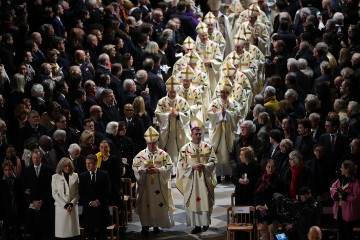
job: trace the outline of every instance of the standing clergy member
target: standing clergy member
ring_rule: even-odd
[[[229,153],[232,149],[232,146],[234,138],[234,134],[237,130],[237,126],[240,116],[240,107],[238,103],[234,100],[229,97],[232,89],[232,85],[230,81],[226,79],[221,87],[220,92],[220,97],[212,101],[208,110],[208,114],[210,123],[209,132],[210,141],[213,148],[219,161],[216,167],[217,182],[221,182],[221,176],[225,176],[225,180],[230,181],[230,175],[232,174],[232,170],[229,163]]]
[[[181,82],[177,81],[173,76],[168,79],[166,83],[166,87],[168,92],[167,96],[166,96],[159,100],[155,113],[160,127],[160,132],[159,147],[165,150],[170,155],[172,160],[176,165],[179,150],[183,146],[190,141],[190,107],[186,100],[178,95],[178,88]]]
[[[210,145],[201,141],[202,135],[201,129],[198,127],[193,127],[191,131],[191,142],[183,146],[179,154],[179,161],[177,169],[178,173],[177,176],[176,185],[179,190],[184,196],[184,203],[186,214],[187,226],[196,226],[191,232],[191,234],[196,234],[201,232],[201,226],[203,226],[203,230],[206,231],[211,223],[211,215],[215,199],[214,194],[214,189],[216,185],[214,173],[215,165],[217,160],[215,153]]]
[[[202,22],[200,22],[197,27],[196,30],[198,34],[200,41],[196,43],[196,50],[205,65],[207,74],[209,78],[211,91],[213,93],[217,83],[218,71],[223,59],[223,56],[221,52],[218,44],[213,41],[209,40],[208,33],[208,28],[206,24]]]
[[[163,150],[158,148],[159,133],[152,127],[151,127],[145,132],[144,137],[147,143],[147,148],[138,153],[133,160],[133,169],[138,184],[135,211],[140,217],[142,228],[141,234],[147,236],[149,235],[149,227],[153,227],[155,233],[160,232],[159,227],[168,228],[174,226],[173,214],[174,208],[171,191],[170,182],[173,165],[170,155]]]

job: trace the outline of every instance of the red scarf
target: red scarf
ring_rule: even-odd
[[[299,185],[300,173],[301,175],[302,170],[304,167],[304,163],[301,163],[299,166],[295,167],[291,167],[292,179],[291,178],[290,191],[290,198],[295,199],[296,199],[297,190]]]
[[[266,186],[270,185],[270,179],[272,175],[273,174],[267,174],[267,172],[265,172],[261,178],[262,182],[258,187],[256,191],[259,192],[263,192]]]

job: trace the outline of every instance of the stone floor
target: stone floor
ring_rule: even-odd
[[[197,239],[218,240],[226,238],[226,210],[229,205],[230,207],[230,198],[231,194],[234,190],[234,185],[231,183],[226,183],[218,184],[215,190],[215,204],[211,219],[211,223],[209,231],[194,235],[190,234],[192,227],[186,227],[185,213],[183,205],[183,198],[179,191],[176,188],[173,182],[172,187],[174,202],[176,209],[174,213],[175,226],[170,229],[163,229],[162,232],[156,235],[152,233],[145,239],[173,239],[190,240]],[[138,215],[134,213],[132,222],[129,222],[126,234],[126,239],[132,240],[133,239],[144,239],[144,237],[140,234],[141,226]]]

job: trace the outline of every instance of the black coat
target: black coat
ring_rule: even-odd
[[[340,133],[337,133],[335,144],[333,151],[332,152],[331,145],[331,137],[329,133],[326,133],[320,136],[319,142],[325,145],[326,147],[326,153],[329,158],[331,161],[330,165],[332,166],[332,170],[334,171],[339,169],[341,164],[342,156],[349,152],[350,152],[349,146],[349,142],[348,138],[344,135]]]
[[[304,161],[310,160],[310,159],[314,157],[313,150],[313,146],[314,146],[316,142],[314,138],[313,138],[311,134],[309,134],[305,136],[298,136],[295,141],[294,148],[294,149],[298,150],[302,154]]]
[[[313,192],[313,185],[314,181],[313,179],[313,175],[310,169],[305,165],[299,175],[298,186],[296,190],[296,194],[297,194],[300,188],[303,187],[307,187],[311,189],[311,192]],[[290,195],[290,189],[292,178],[292,173],[290,167],[287,172],[286,175],[286,179],[284,192],[288,195]]]
[[[54,201],[52,197],[51,186],[53,171],[50,167],[44,164],[41,164],[39,176],[37,178],[35,169],[33,165],[25,168],[22,176],[23,188],[23,193],[25,193],[25,202],[27,209],[34,200],[41,200],[43,203],[38,214],[40,215],[35,219],[38,221],[34,222],[31,218],[27,223],[28,226],[31,226],[32,230],[36,230],[32,228],[37,228],[39,232],[43,228],[50,228],[51,224],[51,212],[52,206]]]
[[[255,162],[253,162],[249,164],[239,163],[233,172],[232,181],[234,183],[235,187],[235,205],[248,205],[253,206],[254,204],[254,196],[255,186],[262,172],[260,166]],[[245,173],[247,174],[247,178],[249,179],[249,183],[247,185],[243,185],[239,183],[239,179],[242,178]]]
[[[120,112],[117,107],[113,105],[114,106],[109,106],[104,103],[100,103],[102,104],[100,105],[103,111],[103,114],[102,119],[105,124],[109,123],[111,121],[119,121],[120,119]]]
[[[84,226],[85,229],[90,228],[105,228],[108,224],[108,218],[109,214],[108,203],[109,195],[110,197],[111,188],[109,176],[107,172],[101,169],[97,169],[96,174],[96,181],[95,186],[91,180],[91,176],[89,170],[79,175],[79,190],[80,200],[83,206],[83,210]],[[100,201],[100,205],[96,208],[89,205],[90,201],[95,201],[96,199]]]
[[[246,140],[241,136],[235,139],[234,141],[232,151],[228,154],[230,154],[229,159],[230,164],[234,170],[240,162],[239,157],[240,153],[240,149],[243,147],[251,146],[254,150],[254,151],[256,155],[257,153],[260,158],[262,156],[259,154],[261,146],[261,143],[256,134],[254,134],[251,136]],[[260,160],[262,159],[257,159]]]
[[[22,211],[22,188],[20,179],[16,178],[10,178],[13,180],[8,181],[4,179],[0,179],[0,193],[1,191],[0,200],[0,219],[7,222],[12,222],[18,220],[18,218]]]

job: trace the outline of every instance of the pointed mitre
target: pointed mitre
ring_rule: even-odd
[[[144,137],[147,143],[150,143],[157,142],[159,138],[159,134],[157,130],[151,126],[147,129],[147,130],[144,135]]]
[[[217,21],[213,13],[209,11],[205,16],[203,21],[204,21],[205,24],[216,24],[217,22]]]
[[[236,73],[236,69],[234,65],[230,62],[229,61],[225,61],[222,70],[223,75],[229,77],[227,76],[232,76]]]
[[[235,52],[237,51],[232,51],[234,52],[231,52],[227,58],[227,61],[233,65],[235,66],[240,64],[241,60],[240,56]]]
[[[184,49],[189,49],[191,50],[195,49],[196,45],[195,41],[189,36],[184,40],[182,47],[183,46]]]
[[[229,15],[231,13],[240,13],[245,10],[240,1],[238,0],[233,0],[228,9],[227,10],[227,15]]]
[[[201,60],[199,56],[196,51],[192,51],[187,54],[188,63],[191,64],[197,64],[198,61]]]
[[[251,5],[250,5],[248,9],[249,13],[249,17],[254,16],[258,16],[260,13],[260,9],[258,5],[257,4],[253,4]]]
[[[166,81],[165,85],[166,83],[166,87],[167,91],[174,91],[174,90],[176,91],[180,84],[180,82],[173,76],[172,76]]]
[[[240,32],[242,31],[238,31],[238,32],[234,37],[234,44],[235,46],[240,45],[242,45],[246,43],[247,41],[248,43],[248,40],[244,34],[242,33]]]
[[[232,88],[232,84],[230,80],[227,77],[223,76],[218,80],[222,82],[221,87],[220,85],[220,90],[223,91],[228,91],[230,92]]]
[[[219,10],[221,6],[221,0],[208,0],[208,2],[207,2],[209,7],[211,11]]]
[[[195,74],[194,70],[188,65],[185,68],[184,67],[180,73],[180,76],[181,80],[190,80],[190,82],[193,78]]]
[[[196,32],[199,34],[206,33],[208,33],[208,29],[207,25],[203,22],[199,22],[199,23],[196,28]]]

